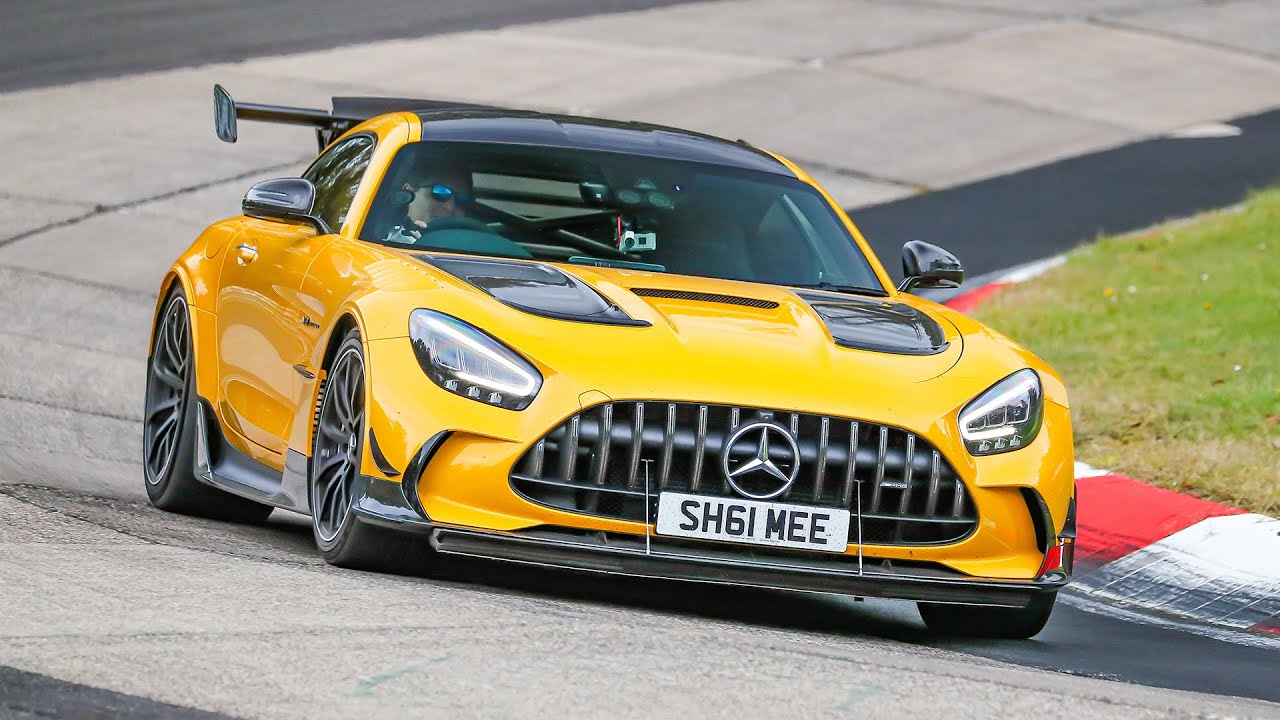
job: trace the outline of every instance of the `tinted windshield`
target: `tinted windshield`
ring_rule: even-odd
[[[882,287],[851,235],[824,198],[812,187],[792,177],[693,162],[596,151],[487,143],[420,142],[403,147],[390,167],[361,232],[362,240],[399,247],[651,270],[785,285],[862,288],[882,293]]]

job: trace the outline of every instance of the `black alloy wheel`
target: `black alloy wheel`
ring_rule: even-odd
[[[188,398],[189,374],[192,365],[190,347],[188,313],[185,301],[181,294],[175,293],[165,307],[156,330],[146,392],[143,431],[143,448],[145,476],[149,485],[159,485],[169,474],[180,448]]]
[[[332,546],[348,520],[359,473],[364,423],[364,363],[358,344],[344,343],[324,381],[323,398],[318,415],[311,468],[310,497],[315,535],[322,550]]]
[[[149,358],[144,403],[142,458],[146,489],[151,503],[158,508],[168,511],[236,522],[261,522],[272,512],[271,507],[226,492],[201,482],[196,478],[194,468],[195,446],[198,441],[197,414],[203,411],[195,396],[194,374],[196,362],[192,341],[190,314],[185,296],[180,287],[172,291],[157,318],[153,334],[152,352]],[[216,422],[206,416],[206,423]]]
[[[346,334],[326,371],[317,414],[311,457],[308,463],[308,481],[313,533],[317,545],[327,563],[342,567],[420,575],[431,549],[421,538],[370,524],[359,518],[355,510],[362,485],[361,467],[367,430],[366,413],[366,376],[362,343],[357,329]]]

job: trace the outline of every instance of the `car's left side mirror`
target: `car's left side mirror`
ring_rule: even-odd
[[[279,178],[260,182],[252,186],[245,195],[242,201],[242,210],[245,215],[267,219],[312,224],[320,234],[328,234],[332,232],[323,219],[313,214],[316,192],[313,182],[303,178]]]
[[[932,244],[920,241],[910,241],[904,244],[902,251],[903,280],[897,289],[905,293],[917,288],[958,288],[964,281],[964,270],[958,259],[951,252]]]

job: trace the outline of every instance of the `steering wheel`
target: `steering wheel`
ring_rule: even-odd
[[[463,216],[453,216],[435,218],[429,221],[425,227],[419,231],[423,234],[440,230],[456,230],[463,229],[498,234],[484,222],[474,218]]]

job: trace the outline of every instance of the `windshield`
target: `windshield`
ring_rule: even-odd
[[[362,240],[399,247],[667,272],[688,275],[883,294],[883,288],[849,232],[817,190],[796,178],[701,163],[597,151],[490,143],[420,142],[405,146],[393,160],[360,234]]]

